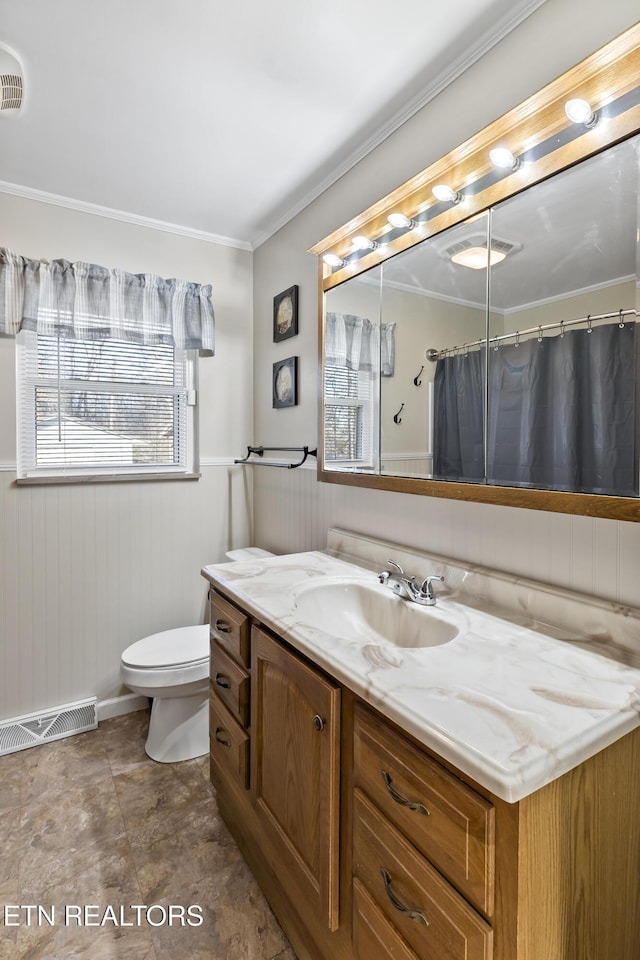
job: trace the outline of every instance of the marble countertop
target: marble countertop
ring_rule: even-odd
[[[308,585],[345,580],[390,593],[375,577],[377,555],[373,548],[356,557],[318,551],[207,566],[201,571],[216,587],[392,721],[502,799],[515,803],[562,775],[640,725],[640,613],[576,596],[439,558],[421,557],[424,574],[445,572],[446,580],[435,607],[419,608],[425,616],[439,616],[458,629],[456,638],[437,647],[398,647],[379,636],[356,630],[337,636],[300,616],[296,598]],[[378,555],[396,556],[387,544],[379,544]],[[337,547],[353,549],[353,543],[334,538]],[[558,616],[540,618],[540,606]],[[391,595],[390,603],[409,603]]]

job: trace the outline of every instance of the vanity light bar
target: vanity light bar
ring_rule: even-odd
[[[571,97],[564,102],[563,111],[570,123],[560,130],[555,130],[551,135],[525,150],[527,164],[535,164],[589,131],[605,118],[613,122],[620,116],[640,105],[640,86],[636,86],[607,101],[605,107],[594,109],[590,101],[582,97]],[[455,205],[466,199],[472,207],[474,198],[497,183],[507,174],[513,173],[523,165],[525,155],[518,157],[505,146],[498,143],[489,152],[489,157],[495,169],[483,173],[474,180],[467,176],[463,193],[440,181],[430,188],[431,193],[439,203],[448,203]],[[376,240],[360,234],[351,239],[352,253],[341,256],[331,252],[323,253],[318,243],[311,251],[322,256],[323,262],[334,272],[351,265],[358,272],[358,262],[362,256],[377,250],[380,256],[384,256],[386,241]],[[417,194],[418,210],[413,219],[401,212],[390,212],[385,219],[396,230],[408,231],[420,227],[425,228],[430,220],[440,217],[444,211],[436,204],[425,205],[424,192]],[[389,229],[382,226],[383,235]],[[391,243],[400,238],[394,235]]]

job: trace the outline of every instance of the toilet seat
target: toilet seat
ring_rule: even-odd
[[[137,669],[175,669],[209,661],[209,625],[204,625],[183,627],[165,631],[148,636],[130,645],[122,654],[122,663],[126,666]]]

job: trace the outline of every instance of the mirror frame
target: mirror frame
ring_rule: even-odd
[[[498,203],[640,131],[640,22],[539,91],[310,248],[309,252],[318,257],[319,295],[319,409],[318,480],[423,495],[588,516],[640,522],[640,498],[565,492],[329,470],[324,468],[324,293],[426,239],[470,218]],[[614,115],[592,127],[570,123],[563,108],[566,101],[574,96],[589,101],[595,113],[627,94],[629,100]],[[540,158],[498,175],[489,160],[489,150],[496,145],[509,147],[516,157],[524,155],[555,137],[558,145],[541,151]],[[463,204],[440,203],[432,196],[432,187],[442,181],[461,191],[475,184],[475,189]],[[403,232],[391,227],[386,218],[393,211],[412,219],[420,215],[418,225]],[[373,250],[353,252],[351,240],[360,233],[383,245]],[[336,254],[343,264],[329,268],[322,258],[328,253]]]

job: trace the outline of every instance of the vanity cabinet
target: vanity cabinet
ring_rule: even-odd
[[[251,772],[253,803],[260,826],[278,854],[281,876],[292,897],[299,898],[333,931],[338,927],[338,853],[340,766],[340,689],[259,627],[254,626],[252,632],[252,749]]]
[[[442,759],[304,657],[231,599],[211,590],[211,775],[220,811],[301,960],[638,960],[640,939],[640,729],[636,729],[559,778],[516,803],[507,803]]]

